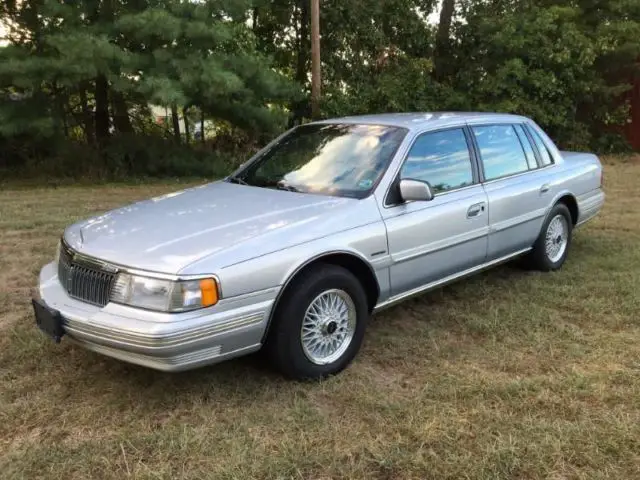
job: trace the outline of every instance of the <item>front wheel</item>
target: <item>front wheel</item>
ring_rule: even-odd
[[[346,368],[356,355],[362,342],[369,315],[366,295],[362,286],[356,277],[344,268],[333,265],[320,265],[302,273],[301,278],[296,278],[288,288],[276,309],[265,347],[267,353],[276,367],[287,376],[297,379],[315,379],[335,374]]]
[[[571,215],[566,205],[562,203],[558,203],[551,210],[535,243],[529,256],[530,264],[533,268],[543,271],[552,271],[561,268],[567,257],[572,238],[572,225]]]

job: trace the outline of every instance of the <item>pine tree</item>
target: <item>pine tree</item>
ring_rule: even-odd
[[[245,20],[250,5],[244,0],[194,2],[174,0],[81,0],[63,3],[52,0],[11,1],[2,6],[2,14],[12,26],[10,47],[0,49],[0,90],[12,95],[12,100],[0,103],[0,134],[8,135],[25,132],[49,135],[80,128],[87,140],[104,144],[113,132],[132,133],[131,111],[137,106],[143,111],[150,104],[186,107],[197,106],[210,116],[227,120],[242,127],[269,130],[274,128],[280,112],[278,107],[290,94],[290,86],[285,77],[272,69],[265,57],[255,50],[256,40]]]

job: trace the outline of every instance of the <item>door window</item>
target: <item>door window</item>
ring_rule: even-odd
[[[488,126],[483,126],[471,127],[480,151],[480,155],[484,170],[485,180],[490,180],[523,172],[528,171],[528,165],[525,153],[521,144],[512,125],[492,125]]]
[[[473,184],[473,176],[471,158],[465,135],[463,129],[453,129],[423,134],[415,141],[401,170],[401,179],[410,178],[428,182],[431,186],[434,193],[444,192]]]

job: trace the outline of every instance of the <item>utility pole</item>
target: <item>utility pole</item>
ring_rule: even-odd
[[[319,4],[320,0],[311,0],[311,46],[312,68],[311,91],[311,110],[312,118],[317,119],[320,115],[321,76],[320,49],[320,8]]]

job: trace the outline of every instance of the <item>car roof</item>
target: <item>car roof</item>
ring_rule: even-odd
[[[498,113],[476,112],[414,112],[412,113],[388,113],[367,115],[351,116],[323,120],[315,123],[328,124],[339,123],[360,124],[383,125],[402,127],[412,130],[431,128],[436,128],[444,126],[467,123],[506,122],[522,122],[529,119],[522,116],[510,114]]]

